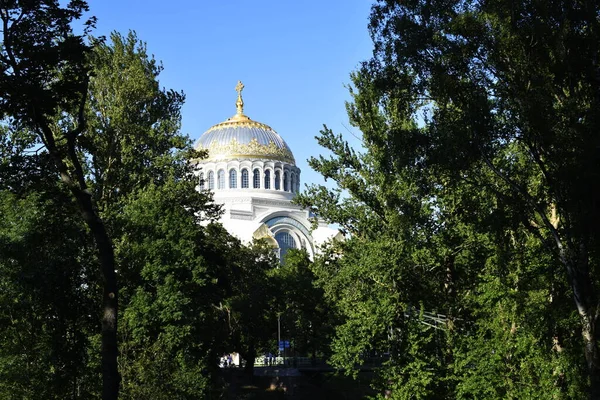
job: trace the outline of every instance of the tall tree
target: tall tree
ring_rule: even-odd
[[[598,342],[598,229],[599,173],[598,110],[600,98],[598,60],[598,6],[597,2],[403,1],[379,1],[372,8],[370,28],[375,45],[374,56],[353,75],[353,102],[348,107],[351,122],[363,132],[365,153],[354,153],[341,138],[326,130],[319,141],[334,153],[333,159],[312,160],[312,165],[349,192],[351,199],[345,200],[323,188],[313,188],[302,202],[315,205],[319,212],[352,232],[352,246],[365,246],[355,263],[346,253],[332,265],[363,265],[363,272],[346,278],[358,294],[378,285],[395,297],[389,304],[408,304],[396,317],[401,321],[419,315],[421,320],[438,304],[444,304],[446,356],[425,360],[427,353],[414,352],[413,365],[439,363],[449,374],[449,387],[434,387],[425,398],[452,389],[454,395],[465,395],[469,373],[486,365],[470,351],[478,349],[480,354],[505,354],[501,362],[510,365],[517,359],[529,363],[531,371],[551,371],[544,376],[498,369],[499,365],[488,361],[488,376],[504,377],[478,382],[489,390],[478,396],[530,396],[524,383],[544,380],[552,390],[537,393],[541,396],[577,390],[578,353],[585,362],[590,399],[600,397]],[[579,315],[580,337],[574,337],[570,332],[573,311]],[[381,265],[390,265],[389,271],[404,271],[403,276],[375,275]],[[498,338],[472,343],[469,351],[463,338]],[[415,335],[412,340],[435,344],[438,339]],[[426,386],[437,379],[433,374],[420,380]],[[424,301],[420,314],[406,311]],[[366,253],[380,259],[370,265]],[[340,301],[353,299],[342,291]],[[511,346],[493,349],[504,341]],[[500,334],[507,325],[508,337]],[[534,315],[544,323],[535,325]],[[400,376],[411,376],[405,368]],[[474,355],[465,362],[463,354]]]
[[[434,104],[428,127],[433,133],[429,146],[435,147],[453,142],[452,151],[462,157],[463,167],[475,167],[491,173],[497,180],[493,183],[499,191],[515,198],[512,210],[518,213],[524,223],[543,239],[556,260],[562,264],[581,320],[581,330],[593,398],[600,397],[600,359],[598,347],[598,285],[597,256],[600,189],[598,182],[600,153],[598,136],[600,97],[600,72],[598,64],[599,6],[596,2],[573,3],[566,1],[536,2],[485,2],[468,5],[458,1],[449,3],[416,2],[406,5],[394,2],[381,3],[374,8],[371,28],[376,44],[378,65],[369,71],[384,78],[387,70],[402,79],[411,79],[404,87],[432,100],[427,104]],[[447,163],[449,167],[459,172],[461,164]],[[390,78],[386,82],[398,87]]]
[[[198,183],[190,159],[203,156],[192,149],[191,141],[180,130],[182,93],[162,89],[157,81],[163,66],[147,54],[145,45],[132,32],[125,36],[113,33],[108,43],[97,43],[89,57],[91,72],[84,111],[85,127],[81,133],[78,150],[90,195],[112,241],[120,293],[119,367],[123,376],[122,398],[208,397],[215,376],[217,351],[224,347],[223,335],[219,335],[217,305],[230,293],[227,264],[242,246],[221,228],[200,223],[212,221],[220,213],[209,192],[196,190]],[[91,308],[90,294],[96,293],[98,278],[92,269],[98,264],[90,258],[88,241],[75,202],[64,201],[69,191],[57,182],[58,172],[47,149],[35,143],[35,132],[5,128],[0,147],[0,194],[3,201],[0,210],[7,224],[0,224],[0,266],[4,273],[2,283],[11,293],[32,292],[25,284],[31,285],[44,296],[32,296],[29,307],[18,309],[8,297],[1,297],[9,329],[1,331],[6,351],[0,353],[0,361],[5,368],[0,373],[7,377],[5,391],[12,393],[23,393],[23,397],[45,397],[55,387],[55,398],[96,394],[94,378],[100,364],[93,354],[96,350],[96,336],[90,331],[88,317],[97,313]],[[45,321],[45,310],[56,326],[56,335],[49,329],[33,330],[28,342],[31,346],[15,345],[9,336],[29,321]],[[55,354],[69,342],[66,337],[61,341],[59,336],[66,329],[88,338],[76,341],[72,351],[63,353],[69,369],[35,351],[24,352],[22,348],[47,349],[49,354]],[[20,365],[13,361],[24,354],[30,364],[37,360],[38,371],[57,371],[61,373],[29,374],[27,379],[16,380]],[[29,251],[44,251],[57,242],[58,255],[28,263]],[[59,288],[79,307],[62,308],[48,295]],[[21,215],[38,216],[22,220],[9,209],[17,204]],[[36,279],[20,279],[21,272],[34,271]],[[69,322],[77,317],[88,324],[75,328]],[[68,379],[63,377],[69,370],[77,370],[70,377],[75,384],[63,385]],[[38,227],[29,221],[47,220],[49,224]],[[27,311],[21,319],[8,318],[23,310]],[[72,232],[79,232],[78,240],[71,240]],[[45,236],[41,232],[52,233],[44,240],[34,239]],[[57,282],[50,287],[42,285],[46,282]],[[56,202],[47,201],[54,195]]]
[[[205,227],[200,223],[214,220],[220,208],[212,203],[210,193],[196,190],[198,183],[190,160],[203,155],[193,150],[190,139],[180,131],[183,93],[161,88],[158,81],[163,66],[147,53],[145,44],[132,32],[125,36],[111,33],[110,41],[96,45],[92,58],[93,74],[90,80],[85,148],[89,155],[87,167],[90,172],[90,191],[113,239],[116,264],[121,287],[120,364],[123,376],[122,398],[167,398],[183,396],[207,397],[216,366],[214,325],[216,314],[213,304],[217,303],[222,290],[217,282],[231,240],[224,231]],[[217,236],[223,243],[216,246]]]
[[[19,128],[27,127],[37,134],[41,142],[48,152],[62,181],[76,201],[80,212],[94,239],[103,280],[102,345],[103,399],[114,399],[118,397],[120,379],[117,364],[118,287],[115,271],[114,250],[104,222],[99,215],[90,193],[82,160],[82,135],[86,129],[85,109],[90,68],[87,58],[92,50],[84,38],[94,26],[94,18],[85,21],[82,35],[74,35],[72,23],[81,18],[83,12],[88,11],[87,3],[82,0],[74,0],[62,7],[58,0],[40,0],[36,1],[4,1],[0,7],[0,17],[2,21],[2,46],[0,52],[0,87],[1,95],[0,108],[3,119]]]

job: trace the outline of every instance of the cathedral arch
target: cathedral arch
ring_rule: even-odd
[[[278,212],[272,213],[262,218],[262,222],[267,226],[279,244],[280,240],[277,240],[279,234],[286,232],[294,239],[295,248],[305,248],[311,257],[314,257],[313,239],[308,227],[310,227],[310,223],[308,220],[302,221],[291,215],[286,212]],[[286,235],[287,244],[291,243]],[[284,253],[291,248],[289,246]],[[284,237],[281,235],[280,239]]]
[[[290,249],[295,249],[299,248],[298,243],[297,245],[296,240],[294,237],[289,231],[285,230],[281,230],[274,236],[277,243],[279,247],[279,255],[282,262],[285,258],[285,256]]]

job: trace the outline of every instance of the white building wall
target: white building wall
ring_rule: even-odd
[[[320,244],[335,236],[338,232],[326,226],[321,226],[311,233],[311,225],[307,211],[291,203],[300,186],[300,171],[296,166],[279,161],[258,159],[244,159],[214,162],[198,163],[197,177],[202,173],[205,180],[203,189],[208,189],[207,179],[209,172],[213,171],[215,179],[214,202],[223,205],[224,213],[220,221],[229,232],[247,244],[253,240],[254,234],[264,223],[268,223],[272,218],[281,217],[278,224],[268,227],[274,237],[279,231],[290,232],[298,248],[304,246],[312,259]],[[249,174],[249,188],[242,188],[242,169],[247,169]],[[225,183],[224,188],[218,189],[218,176],[221,169],[225,174]],[[236,174],[236,188],[230,188],[229,170],[234,170]],[[260,174],[259,188],[253,188],[254,177],[253,173],[257,168]],[[266,170],[270,171],[269,189],[264,188]],[[280,179],[279,190],[275,189],[276,185],[275,176],[278,171]],[[287,175],[287,190],[284,190],[284,174]],[[293,221],[284,219],[290,217]],[[202,186],[200,181],[198,189]]]

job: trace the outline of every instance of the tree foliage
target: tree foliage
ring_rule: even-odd
[[[309,355],[316,361],[316,357],[322,357],[329,353],[329,347],[331,336],[331,328],[334,318],[329,305],[325,300],[323,290],[315,286],[315,276],[312,271],[313,265],[306,250],[290,249],[286,254],[281,266],[272,272],[279,293],[278,300],[278,313],[281,319],[282,333],[282,340],[290,340],[293,344],[293,354],[303,356]]]
[[[198,192],[191,159],[202,155],[192,150],[190,139],[180,132],[181,108],[184,98],[182,93],[160,88],[158,78],[163,67],[147,54],[145,46],[132,32],[125,36],[113,33],[109,44],[97,44],[92,59],[94,73],[89,85],[89,101],[87,107],[86,151],[90,154],[87,166],[92,180],[91,192],[112,237],[122,300],[120,343],[120,366],[123,382],[121,398],[206,397],[212,388],[216,366],[214,346],[217,337],[213,328],[218,318],[213,306],[224,292],[217,284],[224,257],[215,247],[216,240],[230,241],[224,231],[203,226],[219,215],[219,207],[213,204],[209,192]]]
[[[98,294],[96,265],[91,261],[93,248],[79,219],[73,216],[75,207],[68,194],[56,187],[54,183],[45,181],[46,190],[20,193],[7,190],[4,184],[0,185],[0,286],[0,327],[0,397],[30,399],[40,398],[57,399],[84,397],[90,392],[99,389],[87,386],[89,380],[89,372],[86,368],[88,357],[89,336],[96,330],[95,299]]]
[[[277,282],[272,275],[273,270],[278,266],[278,260],[271,246],[262,240],[256,241],[249,246],[244,246],[236,239],[224,267],[228,275],[229,289],[219,306],[221,326],[227,340],[222,343],[221,348],[227,352],[238,351],[246,363],[245,369],[248,374],[253,374],[254,360],[260,352],[272,348],[275,343],[275,335],[277,324],[276,306],[279,298],[279,288]]]
[[[98,265],[103,277],[103,311],[100,315],[102,323],[102,342],[103,398],[114,399],[118,397],[120,377],[118,372],[117,352],[118,288],[115,272],[114,251],[110,237],[91,197],[84,167],[85,160],[82,156],[83,146],[83,133],[86,127],[85,110],[90,68],[88,60],[92,47],[84,38],[96,21],[92,18],[84,22],[82,35],[73,34],[73,25],[88,9],[86,1],[73,0],[63,6],[56,0],[40,0],[36,1],[5,1],[0,6],[0,18],[2,22],[2,41],[0,49],[0,116],[12,131],[29,130],[35,134],[35,141],[45,148],[61,180],[76,201],[80,214],[90,231],[97,249]]]
[[[72,186],[57,181],[73,154],[85,179],[85,192],[110,241],[115,277],[119,282],[121,309],[119,315],[119,365],[122,398],[208,398],[216,383],[217,352],[225,346],[218,306],[231,292],[229,260],[243,247],[221,227],[210,223],[220,214],[209,192],[198,191],[192,160],[203,155],[192,150],[191,141],[179,131],[184,94],[163,89],[159,85],[160,64],[147,54],[145,46],[133,33],[125,36],[114,33],[108,43],[97,42],[92,53],[87,54],[91,72],[80,114],[75,142],[62,142],[72,122],[67,111],[46,118],[56,140],[75,151],[58,165],[50,147],[36,135],[36,125],[7,118],[0,144],[0,202],[0,267],[2,271],[2,313],[0,367],[4,397],[41,398],[98,398],[102,366],[100,351],[102,339],[95,322],[102,317],[98,302],[103,283],[92,239],[80,214],[81,204],[71,198]]]
[[[375,55],[352,75],[352,101],[348,106],[349,119],[363,134],[363,151],[352,150],[341,136],[325,129],[317,140],[334,155],[311,160],[311,166],[338,183],[339,191],[313,186],[300,201],[350,232],[351,238],[323,261],[318,273],[326,295],[334,298],[346,320],[338,327],[334,360],[347,368],[357,364],[366,352],[389,348],[391,356],[380,385],[397,398],[566,398],[581,397],[584,390],[594,399],[600,394],[598,366],[598,183],[598,64],[598,6],[595,2],[378,1],[372,8],[370,27]]]

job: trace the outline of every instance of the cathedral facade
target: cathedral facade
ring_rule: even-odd
[[[253,120],[244,114],[242,94],[243,84],[239,81],[236,89],[238,93],[236,104],[237,113],[230,118],[213,126],[202,135],[196,144],[196,150],[207,150],[208,157],[199,161],[197,167],[199,182],[198,190],[209,190],[214,192],[214,201],[223,206],[224,213],[220,221],[229,232],[245,243],[249,243],[254,239],[265,239],[275,247],[282,258],[290,248],[304,248],[312,258],[318,250],[319,245],[339,234],[320,220],[316,229],[312,230],[308,212],[291,202],[300,189],[301,170],[296,166],[292,151],[282,137],[268,125]]]

